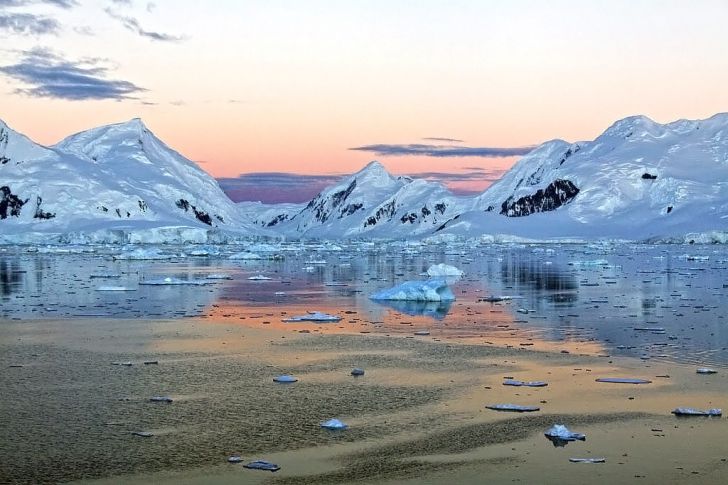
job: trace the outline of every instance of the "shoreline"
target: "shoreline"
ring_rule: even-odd
[[[650,479],[708,482],[727,470],[728,447],[719,438],[728,428],[720,418],[679,420],[668,413],[677,406],[720,407],[728,386],[728,375],[696,376],[694,366],[616,357],[556,353],[445,340],[398,338],[369,334],[313,334],[195,319],[165,321],[83,319],[83,326],[64,321],[0,321],[2,381],[8,392],[3,399],[3,422],[8,422],[2,452],[13,463],[1,481],[13,483],[78,480],[93,483],[228,483],[234,481],[284,483],[344,483],[362,480],[431,483],[476,483],[486,471],[498,483],[518,478],[527,482],[539,476],[544,467],[555,470],[559,483],[626,479],[645,473]],[[589,436],[586,444],[576,443],[555,451],[542,434],[555,420]],[[246,459],[277,460],[283,469],[275,474],[243,469],[224,460],[234,452]],[[541,405],[541,411],[532,415],[507,415],[483,408],[494,401]],[[649,377],[653,384],[634,386],[594,383],[596,376]],[[609,456],[605,465],[570,464],[567,455],[593,455],[600,452]],[[501,385],[503,377],[550,382],[546,388],[513,388]],[[351,429],[333,434],[317,428],[320,421],[333,417],[341,418]],[[273,375],[291,372],[301,379],[291,387],[272,384]],[[175,401],[165,408],[146,402],[149,395],[169,394]],[[141,427],[153,430],[155,437],[134,439],[128,431]],[[92,401],[75,405],[84,409],[68,411],[61,404],[85,398]],[[347,374],[354,367],[364,367],[367,375],[356,379]],[[59,450],[51,446],[69,438],[78,440]],[[132,367],[110,366],[116,360],[133,360]],[[677,466],[667,467],[659,460],[667,455]],[[144,359],[159,359],[159,365],[143,366]],[[641,453],[651,446],[661,453]],[[674,453],[689,443],[683,454]],[[24,368],[8,368],[16,362]]]

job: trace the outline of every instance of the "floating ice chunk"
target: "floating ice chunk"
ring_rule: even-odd
[[[241,456],[237,455],[233,455],[229,457],[228,457],[227,461],[230,463],[239,463],[243,460]]]
[[[512,299],[512,297],[510,296],[498,296],[492,295],[494,296],[488,296],[481,298],[478,299],[478,301],[483,302],[495,303],[496,302],[508,301]]]
[[[543,381],[523,381],[511,379],[505,379],[502,384],[509,386],[514,386],[521,387],[519,386],[532,387],[543,387],[548,386],[548,383]]]
[[[722,416],[722,410],[718,408],[709,409],[705,410],[701,410],[693,408],[685,407],[679,407],[670,412],[677,416]]]
[[[426,281],[408,281],[389,289],[382,290],[370,296],[371,300],[396,300],[419,301],[454,301],[455,298],[451,290],[445,281],[441,279],[433,279]]]
[[[273,381],[279,383],[294,383],[298,381],[298,379],[291,375],[281,375],[276,377],[275,378],[274,376]]]
[[[246,252],[240,252],[229,256],[229,259],[234,260],[260,260],[263,258],[259,255],[254,253]]]
[[[430,335],[430,331],[426,330],[420,330],[414,332],[414,335],[419,336],[428,336]]]
[[[271,280],[272,278],[265,276],[261,274],[257,274],[249,277],[246,279],[253,281],[264,281]]]
[[[276,296],[285,296],[286,294],[286,292],[282,291],[277,291],[273,294]]]
[[[587,440],[584,434],[572,432],[564,425],[559,424],[555,424],[543,434],[556,446],[564,446],[569,442],[578,440],[583,441]]]
[[[222,274],[214,273],[215,274],[210,274],[206,276],[206,279],[211,280],[230,280],[234,279],[230,275],[226,274]]]
[[[600,457],[596,458],[569,458],[569,461],[573,463],[588,463],[592,464],[599,463],[605,463],[607,459]]]
[[[718,372],[717,371],[711,368],[698,368],[696,371],[696,373],[701,374],[715,374]]]
[[[248,251],[253,252],[275,252],[279,250],[279,247],[264,243],[257,243],[259,244],[254,244],[248,247]]]
[[[324,265],[328,264],[326,260],[320,259],[316,260],[310,260],[305,262],[305,264],[312,265]]]
[[[210,280],[188,279],[183,279],[168,277],[160,279],[141,280],[138,285],[153,286],[183,286],[181,285],[197,286],[208,285],[212,283]]]
[[[536,406],[521,405],[513,404],[493,404],[484,406],[488,409],[499,411],[516,412],[533,412],[541,410]]]
[[[456,267],[442,263],[430,266],[427,271],[427,275],[431,277],[457,276],[461,276],[465,273]]]
[[[134,431],[130,434],[137,436],[148,438],[149,437],[153,437],[154,435],[153,433],[146,431]]]
[[[113,292],[136,291],[136,288],[134,288],[123,286],[101,286],[95,289],[97,290],[95,291]]]
[[[90,275],[90,279],[116,279],[121,277],[121,275],[119,274],[110,274],[112,273],[107,274],[97,273],[99,274],[94,274]]]
[[[326,421],[320,423],[320,427],[331,430],[343,430],[348,428],[348,425],[337,419],[333,418]]]
[[[112,362],[111,365],[124,366],[132,366],[133,364],[133,363],[129,361],[124,362],[114,361],[116,362]]]
[[[262,460],[257,460],[243,465],[244,468],[262,470],[274,472],[278,471],[281,467],[276,464]]]
[[[342,317],[321,312],[315,311],[311,311],[304,315],[290,317],[283,320],[283,322],[304,322],[308,321],[313,322],[338,322],[342,320]]]
[[[359,368],[355,368],[351,371],[351,375],[354,376],[363,376],[365,373],[364,369]]]
[[[131,251],[123,252],[117,255],[113,256],[113,259],[118,260],[163,260],[172,259],[172,255],[162,253],[158,248],[138,248]]]
[[[157,402],[172,403],[173,399],[171,397],[165,396],[154,396],[149,399],[149,401],[153,402]]]
[[[636,378],[597,378],[595,382],[610,383],[636,384],[648,384],[652,382],[652,381],[644,379]]]
[[[607,260],[601,259],[595,259],[597,260],[575,261],[571,261],[567,264],[569,265],[574,266],[600,266],[607,265],[609,264]]]

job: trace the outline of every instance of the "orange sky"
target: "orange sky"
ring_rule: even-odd
[[[592,139],[618,118],[643,113],[662,123],[680,118],[703,118],[728,108],[728,57],[724,53],[728,2],[707,0],[690,2],[648,0],[592,1],[377,1],[365,2],[221,1],[204,5],[191,1],[81,3],[63,9],[43,1],[29,6],[0,7],[0,16],[28,13],[58,22],[54,32],[0,30],[3,52],[0,63],[0,118],[41,143],[52,144],[70,133],[139,116],[157,136],[214,175],[230,177],[249,172],[352,173],[376,157],[395,173],[464,171],[464,167],[507,168],[516,158],[380,156],[347,148],[373,144],[429,143],[422,137],[455,137],[469,147],[524,147],[555,138],[571,140]],[[30,48],[52,48],[51,68],[86,66],[102,81],[130,82],[139,90],[119,96],[74,99],[32,90],[49,81],[36,73],[17,75]]]

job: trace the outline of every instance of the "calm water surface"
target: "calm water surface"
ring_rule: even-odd
[[[158,247],[170,259],[147,261],[117,259],[123,250],[109,247],[57,248],[0,247],[0,319],[68,319],[69,324],[85,317],[148,318],[205,317],[256,326],[269,325],[316,331],[346,331],[412,335],[417,330],[429,330],[432,338],[476,338],[484,342],[505,342],[514,345],[561,348],[649,359],[718,365],[728,365],[728,331],[725,317],[728,306],[728,249],[718,246],[566,245],[464,245],[436,246],[397,244],[306,245],[291,242],[259,253],[261,260],[234,260],[229,258],[246,247]],[[370,293],[404,281],[422,279],[429,265],[444,262],[462,269],[466,275],[450,284],[457,299],[451,305],[406,303],[386,305],[369,300]],[[316,310],[342,315],[342,321],[334,324],[283,324],[283,318]],[[142,283],[166,278],[204,284],[149,286]],[[492,304],[481,299],[490,296],[506,296],[511,298]],[[258,274],[271,279],[249,280]],[[117,291],[99,291],[114,286]]]

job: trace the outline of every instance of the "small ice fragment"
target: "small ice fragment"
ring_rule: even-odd
[[[528,314],[529,312],[529,310],[524,308],[518,308],[516,311],[519,313],[524,314]]]
[[[234,260],[259,260],[263,258],[259,255],[254,253],[246,252],[240,252],[229,256],[229,259]]]
[[[488,296],[481,298],[478,299],[479,302],[486,302],[493,303],[497,302],[508,301],[512,299],[512,297],[508,296],[499,296],[491,295],[493,296]]]
[[[274,378],[273,379],[274,382],[281,383],[294,383],[298,381],[298,379],[291,375],[281,375]]]
[[[238,455],[233,455],[229,457],[228,457],[227,461],[230,463],[238,463],[242,462],[242,457]]]
[[[133,363],[129,361],[124,362],[114,361],[116,362],[112,362],[111,365],[122,366],[132,366],[133,364]]]
[[[354,376],[363,376],[365,373],[364,369],[359,368],[355,368],[351,371],[351,375]]]
[[[261,274],[257,274],[249,277],[246,279],[253,281],[265,281],[270,280],[273,278],[267,277]]]
[[[225,274],[209,274],[206,278],[206,279],[213,280],[233,280],[232,276]]]
[[[243,465],[244,468],[252,469],[263,470],[274,472],[280,470],[280,466],[276,464],[262,460],[257,460]]]
[[[652,382],[652,381],[644,379],[636,378],[598,378],[595,382],[610,383],[636,384],[648,384]]]
[[[408,281],[391,288],[382,290],[371,295],[369,299],[376,300],[420,301],[454,301],[455,298],[451,290],[445,281],[441,279],[433,279],[426,281]]]
[[[284,322],[339,322],[342,318],[342,317],[321,312],[315,311],[311,311],[304,315],[290,317],[282,320]]]
[[[134,431],[130,434],[137,436],[144,437],[146,438],[154,436],[153,433],[146,431]]]
[[[286,294],[286,292],[282,291],[277,291],[273,294],[275,294],[275,296],[285,296]]]
[[[677,416],[722,416],[722,410],[718,408],[709,409],[705,410],[701,410],[693,408],[685,407],[679,407],[670,412]]]
[[[430,266],[426,272],[428,276],[432,277],[455,276],[461,276],[465,273],[456,267],[442,263]]]
[[[543,434],[556,446],[564,446],[569,442],[578,440],[583,441],[587,440],[584,434],[572,432],[564,425],[559,424],[555,424]]]
[[[544,387],[548,385],[548,383],[543,381],[523,381],[511,379],[506,379],[503,381],[503,385],[521,387],[519,386],[532,387]]]
[[[499,411],[518,412],[533,412],[541,410],[536,406],[527,406],[512,404],[493,404],[484,406],[488,409]]]
[[[607,459],[603,458],[569,458],[569,461],[573,463],[592,463],[590,464],[599,463],[605,463]]]
[[[343,430],[348,428],[348,425],[337,419],[333,418],[326,421],[320,423],[320,427],[331,430]]]
[[[172,403],[173,399],[167,396],[154,396],[149,399],[152,402],[159,402]]]
[[[698,368],[696,371],[696,373],[701,374],[716,374],[717,372],[716,370],[709,368]]]
[[[123,286],[100,286],[95,290],[97,291],[108,292],[115,292],[134,291],[137,289]]]
[[[430,335],[430,331],[425,330],[421,330],[419,331],[415,331],[414,334],[416,336],[428,336]]]
[[[169,277],[167,277],[160,279],[153,279],[140,281],[138,285],[149,286],[175,286],[182,285],[199,286],[212,284],[210,280],[186,279],[181,279]]]

